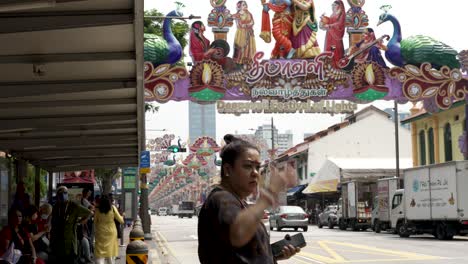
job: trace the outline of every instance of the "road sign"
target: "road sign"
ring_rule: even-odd
[[[126,168],[123,168],[122,170],[122,174],[124,178],[124,189],[135,189],[136,187],[136,178],[138,170],[138,168],[134,167],[130,167]]]
[[[140,155],[140,168],[150,168],[150,151],[142,151]]]

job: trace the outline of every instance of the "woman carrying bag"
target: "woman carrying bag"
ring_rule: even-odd
[[[114,220],[118,221],[121,225],[124,222],[122,217],[115,206],[113,206],[110,199],[108,195],[103,195],[100,200],[98,208],[96,211],[94,219],[95,239],[95,259],[97,264],[104,264],[102,263],[115,264],[115,257],[117,257],[119,253],[118,243],[117,236],[117,229]]]

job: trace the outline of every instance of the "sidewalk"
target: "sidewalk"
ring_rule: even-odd
[[[148,263],[155,264],[161,264],[160,258],[157,250],[157,246],[154,240],[154,233],[153,235],[153,240],[145,241],[148,247]],[[116,260],[116,264],[126,264],[126,248],[129,243],[129,234],[132,229],[132,227],[126,227],[124,230],[123,234],[124,238],[124,244],[119,247],[119,256],[120,258]]]

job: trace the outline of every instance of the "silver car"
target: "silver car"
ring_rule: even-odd
[[[308,216],[301,207],[297,206],[281,206],[275,210],[269,217],[270,229],[271,231],[275,227],[279,231],[283,228],[293,228],[296,232],[300,227],[305,233],[308,229]]]
[[[338,206],[336,205],[328,205],[323,212],[319,214],[318,219],[318,227],[321,228],[324,226],[328,226],[332,230],[336,224],[337,225],[338,220],[337,213]]]

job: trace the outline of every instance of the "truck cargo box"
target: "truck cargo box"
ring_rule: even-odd
[[[416,168],[408,169],[404,171],[405,188],[405,198],[406,218],[409,220],[468,220],[468,161],[455,161],[446,163]]]

